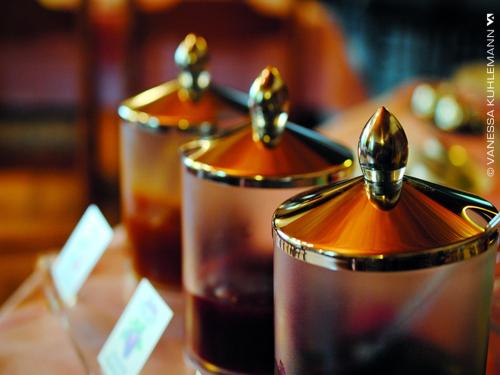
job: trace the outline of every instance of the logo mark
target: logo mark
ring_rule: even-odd
[[[487,19],[487,26],[490,26],[494,21],[494,14],[492,13],[487,13],[486,17]]]

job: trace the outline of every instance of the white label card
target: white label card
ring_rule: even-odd
[[[97,359],[104,375],[136,375],[140,372],[163,333],[173,316],[173,312],[147,279],[142,279],[99,354]]]
[[[59,295],[66,304],[73,304],[80,289],[108,246],[113,236],[113,231],[98,207],[94,205],[90,205],[87,209],[54,262],[51,269],[52,277]]]

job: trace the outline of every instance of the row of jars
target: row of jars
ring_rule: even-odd
[[[409,144],[398,120],[384,108],[379,108],[365,126],[360,138],[357,156],[364,175],[348,179],[354,159],[351,151],[318,133],[287,121],[289,105],[287,88],[276,68],[266,67],[251,85],[249,96],[214,84],[206,67],[208,58],[206,40],[190,33],[175,51],[175,60],[180,69],[179,77],[124,101],[118,110],[121,117],[121,185],[123,218],[131,244],[135,271],[165,289],[186,291],[186,352],[202,372],[225,374],[277,374],[296,375],[329,374],[484,374],[494,265],[498,244],[496,207],[481,198],[405,175]]]

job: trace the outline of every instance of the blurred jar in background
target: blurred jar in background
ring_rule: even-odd
[[[246,106],[230,98],[232,94],[227,90],[215,87],[210,81],[210,75],[206,68],[208,57],[207,45],[204,38],[189,33],[178,47],[175,54],[175,61],[181,71],[178,78],[143,92],[124,101],[119,108],[119,114],[123,121],[121,127],[121,198],[123,218],[131,244],[134,269],[138,275],[146,277],[164,288],[176,290],[181,288],[181,254],[179,146],[187,141],[200,137],[211,135],[247,121]]]

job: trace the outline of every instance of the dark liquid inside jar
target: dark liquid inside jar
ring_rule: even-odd
[[[152,281],[168,288],[181,289],[182,283],[182,276],[181,269],[182,265],[181,248],[180,205],[137,193],[132,196],[131,204],[132,210],[125,210],[124,221],[132,247],[132,257],[135,270],[140,276],[147,277]]]
[[[459,360],[432,343],[426,342],[417,337],[407,336],[401,336],[395,337],[385,343],[376,342],[370,335],[355,340],[349,339],[338,342],[337,347],[333,349],[327,361],[322,361],[322,357],[312,352],[303,351],[302,360],[293,373],[303,375],[328,375],[332,374],[345,375],[372,375],[376,374],[391,375],[405,374],[410,375],[418,375],[422,374],[431,375],[480,375],[472,370],[465,357]],[[277,375],[288,375],[286,367],[278,359],[277,368]]]
[[[274,331],[272,281],[272,259],[264,262],[252,262],[240,264],[222,262],[218,267],[208,266],[211,272],[206,274],[207,285],[202,296],[188,294],[186,307],[190,322],[187,330],[190,349],[198,361],[231,371],[252,374],[272,374],[274,369]],[[218,276],[213,277],[214,268],[221,269],[214,273]]]

